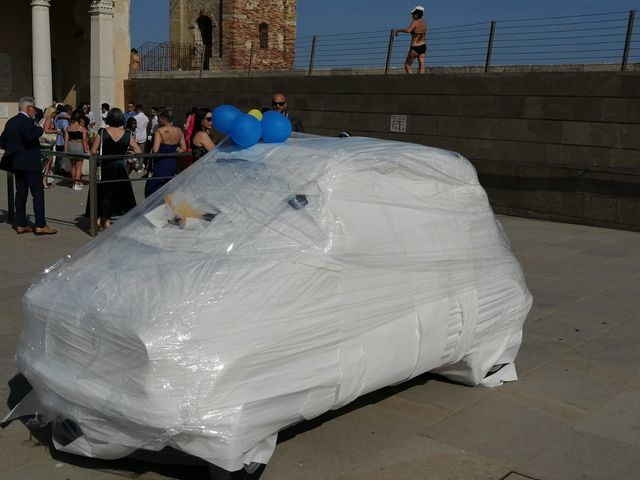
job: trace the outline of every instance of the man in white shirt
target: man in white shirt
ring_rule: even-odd
[[[107,114],[110,109],[110,105],[107,103],[102,103],[101,106],[101,128],[105,128],[107,127],[106,120]]]
[[[152,140],[155,133],[155,131],[159,122],[158,116],[159,108],[154,106],[155,107],[151,107],[150,114],[151,114],[150,121],[151,125],[150,126],[150,140]]]
[[[145,147],[147,140],[147,134],[149,119],[143,111],[143,105],[138,103],[135,107],[136,111],[135,117],[137,124],[135,135],[136,142],[140,147],[142,152],[146,151]]]

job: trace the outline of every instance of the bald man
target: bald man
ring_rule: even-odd
[[[301,120],[296,117],[291,115],[287,110],[287,102],[285,96],[281,93],[275,93],[272,98],[272,110],[277,111],[283,115],[288,118],[292,126],[292,131],[299,132],[304,132],[303,124],[302,124]]]

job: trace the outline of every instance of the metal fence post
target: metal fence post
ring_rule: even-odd
[[[492,21],[491,24],[489,38],[486,55],[485,66],[484,72],[487,73],[490,69],[492,53],[494,40],[495,35],[496,21]]]
[[[250,53],[248,70],[247,75],[249,78],[251,75],[252,67],[254,51],[254,42],[251,42],[250,47]]]
[[[312,74],[314,63],[315,57],[315,53],[317,40],[317,36],[315,34],[312,39],[312,44],[309,62],[308,75],[311,76]]]
[[[10,172],[6,172],[7,196],[7,223],[11,224],[15,222],[15,205],[14,182],[14,175]]]
[[[633,30],[634,21],[635,15],[635,10],[629,10],[629,16],[624,48],[622,62],[621,67],[621,71],[625,71],[627,65],[630,48]]]
[[[385,67],[385,75],[387,75],[389,71],[392,57],[393,50],[393,46],[395,34],[395,30],[391,29],[390,32],[388,47],[386,62]]]
[[[164,47],[160,49],[161,61],[160,59],[161,67],[160,79],[164,78],[164,74],[166,57],[165,51]]]
[[[199,78],[202,78],[202,73],[204,68],[205,58],[205,50],[203,46],[203,50],[200,51],[201,57],[199,74]],[[194,56],[198,49],[195,45],[194,48]]]
[[[94,238],[97,234],[97,219],[98,221],[97,212],[98,208],[97,203],[98,199],[97,190],[97,166],[96,162],[98,157],[92,154],[89,159],[90,163],[89,180],[89,200],[90,204],[89,213],[90,218],[89,233]]]

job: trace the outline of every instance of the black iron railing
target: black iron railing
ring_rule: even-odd
[[[145,71],[179,71],[200,70],[202,66],[204,49],[203,45],[193,45],[169,42],[160,43],[146,42],[138,49],[140,56],[140,70]]]
[[[103,160],[111,160],[115,159],[124,161],[127,159],[149,159],[169,157],[176,158],[192,157],[192,152],[178,152],[174,153],[157,154],[149,153],[141,154],[111,155],[73,154],[73,158],[81,158],[89,161],[89,173],[88,178],[83,178],[83,183],[89,186],[89,216],[90,220],[89,229],[90,236],[97,236],[97,225],[96,227],[98,209],[97,190],[98,184],[147,181],[150,178],[131,178],[112,180],[103,180],[99,178],[98,167]],[[7,222],[12,224],[15,220],[14,183],[13,174],[7,171]],[[55,156],[59,159],[69,155],[67,153],[50,150],[42,149],[40,153],[44,156]],[[57,180],[68,181],[72,181],[67,177],[47,173],[46,177]],[[174,176],[164,177],[150,177],[156,180],[170,180]]]
[[[426,67],[464,67],[477,71],[496,71],[501,67],[531,65],[582,65],[609,64],[613,69],[628,70],[630,64],[640,64],[640,32],[634,10],[591,14],[499,20],[452,26],[428,25]],[[293,69],[279,72],[311,75],[338,69],[379,69],[386,74],[403,67],[409,44],[409,35],[396,36],[394,30],[371,31],[298,37],[295,46],[295,61]],[[142,71],[179,71],[208,69],[208,61],[204,57],[205,48],[202,44],[156,43],[148,42],[139,47]],[[241,71],[250,75],[255,68],[253,44],[259,40],[255,39],[252,44],[247,68]]]
[[[492,68],[509,65],[610,64],[618,65],[620,70],[626,70],[629,63],[640,62],[640,32],[636,25],[635,10],[581,15],[501,20],[453,26],[430,26],[427,36],[427,50],[426,61],[428,67],[474,67],[489,72]],[[395,36],[393,30],[374,31],[300,37],[296,41],[296,69],[305,71],[310,75],[323,69],[358,68],[384,68],[386,74],[390,69],[402,67],[408,50],[409,35]]]

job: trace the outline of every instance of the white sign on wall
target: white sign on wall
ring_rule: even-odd
[[[407,121],[407,116],[403,115],[393,114],[390,118],[390,131],[400,133],[406,133]]]
[[[9,112],[8,105],[1,103],[0,104],[0,119],[4,119],[9,118]]]

